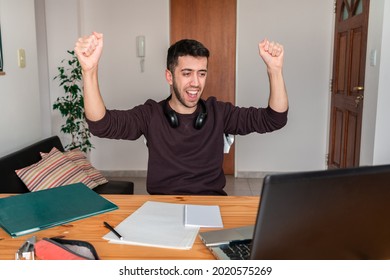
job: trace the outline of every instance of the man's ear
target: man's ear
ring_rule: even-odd
[[[166,79],[169,85],[173,85],[173,76],[170,70],[166,69],[165,73]]]

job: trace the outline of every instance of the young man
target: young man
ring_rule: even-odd
[[[103,48],[103,35],[95,32],[89,36],[81,38],[76,42],[75,51],[82,67],[84,91],[85,112],[91,133],[99,137],[133,140],[138,139],[142,134],[146,139],[149,152],[147,182],[147,191],[151,194],[183,194],[226,195],[224,188],[226,181],[222,167],[224,142],[223,134],[242,135],[254,132],[263,133],[269,132],[282,128],[287,121],[288,100],[282,73],[284,51],[282,46],[266,39],[259,43],[259,53],[266,65],[270,83],[269,105],[265,108],[240,108],[228,103],[217,101],[214,96],[204,100],[200,99],[206,82],[209,51],[202,44],[194,40],[182,40],[172,45],[168,51],[167,60],[166,79],[170,86],[170,97],[161,101],[148,100],[143,104],[128,110],[107,110],[99,91],[98,78],[98,64]]]

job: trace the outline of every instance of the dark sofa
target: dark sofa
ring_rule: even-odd
[[[29,191],[21,179],[16,175],[15,170],[31,165],[41,160],[40,152],[48,153],[54,146],[63,153],[64,149],[63,146],[58,136],[53,136],[42,140],[10,154],[0,158],[0,193],[25,193]],[[109,182],[92,189],[99,194],[133,194],[134,190],[134,186],[133,182],[125,181],[119,181],[109,180]]]

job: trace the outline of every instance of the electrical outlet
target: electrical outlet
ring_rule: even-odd
[[[18,55],[18,67],[20,68],[24,68],[26,67],[26,63],[25,50],[23,49],[18,49],[17,53]]]

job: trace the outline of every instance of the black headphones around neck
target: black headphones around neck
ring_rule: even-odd
[[[177,115],[176,112],[169,107],[168,102],[171,98],[171,96],[169,96],[163,103],[163,110],[166,117],[168,121],[172,128],[177,128],[179,125],[179,120]],[[198,130],[202,128],[207,118],[207,114],[205,102],[201,99],[200,98],[198,104],[200,104],[201,110],[201,111],[195,119],[194,124],[193,123],[194,128]]]

